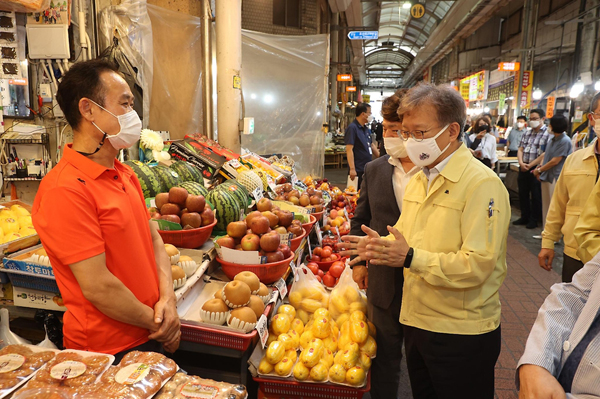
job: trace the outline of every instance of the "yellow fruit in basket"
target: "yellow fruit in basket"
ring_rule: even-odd
[[[321,301],[321,303],[322,307],[327,308],[329,307],[329,295],[324,295]]]
[[[305,310],[301,309],[297,309],[297,316],[304,324],[306,326],[310,319],[310,315]],[[306,327],[303,328],[306,329]]]
[[[343,365],[347,370],[351,368],[356,366],[360,355],[358,348],[355,344],[351,344],[345,350],[337,353],[341,353],[340,358],[337,362]]]
[[[311,368],[310,375],[312,379],[312,380],[320,382],[325,380],[326,378],[327,380],[328,372],[328,366],[327,368],[325,364],[320,363]]]
[[[370,336],[375,337],[376,337],[376,328],[374,324],[372,322],[368,321],[369,332]]]
[[[314,287],[305,287],[301,289],[300,288],[300,293],[304,299],[313,299],[317,301],[320,301],[323,297],[323,292],[321,289]]]
[[[332,295],[331,299],[330,297],[331,302],[335,308],[339,313],[348,313],[349,311],[350,305],[344,296],[340,295]]]
[[[336,338],[339,337],[340,333],[340,331],[336,323],[335,322],[331,322],[331,335]]]
[[[360,366],[356,366],[348,370],[346,374],[346,383],[347,383],[354,386],[362,386],[364,383],[366,378],[366,374],[364,369]]]
[[[372,362],[371,358],[370,356],[363,352],[361,352],[359,359],[359,363],[365,370],[369,370],[371,368]]]
[[[308,347],[302,351],[300,356],[300,360],[307,368],[311,368],[315,366],[320,360],[322,355],[322,351],[320,352],[316,349],[312,347]]]
[[[358,291],[354,288],[350,286],[348,286],[344,291],[344,295],[350,303],[356,302],[360,300],[360,295]]]
[[[342,335],[349,335],[351,321],[347,320],[349,321],[344,322],[341,327],[341,331],[340,329]]]
[[[289,295],[289,299],[290,303],[295,309],[299,309],[301,305],[302,297],[301,293],[299,292],[291,292]]]
[[[295,331],[299,334],[302,334],[304,331],[304,325],[303,321],[298,318],[297,318],[292,321],[291,329]]]
[[[351,311],[350,320],[353,321],[367,321],[367,317],[366,317],[365,313],[359,310],[357,310],[352,312]]]
[[[325,348],[322,340],[317,338],[315,338],[309,342],[308,347],[316,349],[319,353],[319,357],[321,355]]]
[[[283,357],[283,359],[275,365],[274,370],[278,376],[286,376],[290,374],[294,365],[294,362],[290,359],[286,357]]]
[[[318,308],[314,313],[313,317],[316,318],[327,318],[329,319],[331,317],[328,309],[326,308]]]
[[[286,351],[295,348],[293,344],[293,341],[290,335],[286,333],[285,333],[278,335],[278,341],[283,343]]]
[[[360,350],[364,353],[371,357],[375,357],[376,356],[377,348],[376,340],[371,336],[369,336],[367,340],[361,345],[360,346]]]
[[[353,343],[353,342],[350,337],[349,334],[342,334],[338,340],[337,345],[338,343],[338,350],[341,351],[345,350],[349,344]]]
[[[16,240],[20,239],[22,237],[20,234],[16,233],[11,233],[7,235],[5,235],[2,239],[2,243],[7,243]]]
[[[17,233],[19,230],[19,225],[17,221],[15,219],[11,218],[7,218],[3,219],[0,219],[0,227],[6,236],[12,233]]]
[[[289,316],[285,314],[278,314],[272,317],[271,324],[274,333],[278,335],[286,333],[289,331],[291,324],[291,320]]]
[[[20,205],[16,204],[10,207],[10,211],[15,215],[13,216],[29,216],[30,214],[30,212],[26,209]]]
[[[299,334],[294,330],[290,330],[287,334],[289,335],[292,341],[293,348],[299,348],[300,346],[300,334]]]
[[[311,325],[311,330],[316,338],[322,339],[326,338],[331,335],[331,331],[330,322],[328,318],[321,317],[323,318],[314,319],[312,326]]]
[[[267,341],[266,346],[269,346],[273,341],[277,341],[278,337],[278,336],[270,332]]]
[[[313,313],[318,309],[322,307],[322,303],[314,299],[306,298],[302,300],[301,308],[307,312],[309,313]]]
[[[285,347],[283,343],[279,341],[273,341],[268,347],[266,353],[266,358],[270,363],[274,365],[280,362],[283,358],[285,354]]]
[[[296,349],[291,349],[287,351],[284,357],[286,357],[293,361],[294,363],[297,359],[297,354]],[[370,361],[370,358],[369,359]]]
[[[305,366],[302,362],[297,362],[293,369],[293,374],[296,380],[303,381],[307,379],[309,379],[308,378],[310,374],[310,369]]]
[[[333,334],[323,340],[324,347],[335,353],[338,349],[338,338],[335,337],[337,336]]]
[[[332,351],[328,349],[325,349],[321,358],[320,363],[325,364],[328,370],[333,364],[334,362],[334,356]]]
[[[268,362],[266,358],[263,358],[260,362],[258,369],[258,372],[261,374],[268,374],[272,372],[273,370],[273,366],[272,364]]]
[[[24,226],[26,227],[21,227],[18,234],[19,234],[22,236],[26,236],[33,235],[37,233],[34,227],[32,226]]]
[[[312,330],[311,329],[314,322],[314,319],[312,318],[311,317],[307,324],[304,327],[304,331]]]
[[[14,219],[18,218],[18,215],[17,215],[13,212],[7,208],[0,210],[0,219],[7,219],[9,218]]]
[[[351,316],[347,313],[343,313],[336,319],[336,323],[339,328],[341,328],[345,322],[349,321],[349,316]]]
[[[346,373],[347,375],[345,368],[340,364],[336,364],[332,365],[329,371],[329,377],[330,381],[338,383],[344,383],[346,378]]]
[[[296,318],[296,310],[293,306],[284,304],[280,306],[277,312],[279,314],[285,314],[289,316],[291,321],[292,320]]]
[[[352,313],[356,311],[359,311],[363,313],[363,314],[367,312],[367,310],[366,303],[361,300],[361,301],[354,302],[350,304],[350,308],[349,309],[350,313]]]
[[[27,226],[33,226],[32,220],[31,216],[27,215],[28,216],[19,216],[17,220],[18,223],[21,228]]]
[[[314,336],[312,332],[313,331],[307,330],[305,331],[304,331],[300,338],[300,345],[302,348],[306,348],[308,347],[310,342],[314,339]]]
[[[351,321],[350,324],[350,332],[349,330],[350,337],[355,343],[361,344],[365,342],[369,336],[368,324],[364,321]]]

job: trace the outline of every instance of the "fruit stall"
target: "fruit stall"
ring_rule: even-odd
[[[273,156],[266,157],[251,153],[236,154],[203,137],[188,136],[183,140],[156,144],[156,140],[142,140],[139,160],[124,160],[138,177],[151,218],[156,222],[172,265],[173,282],[182,334],[180,349],[169,359],[190,373],[212,379],[214,384],[235,395],[246,386],[250,397],[272,398],[321,397],[362,397],[370,388],[370,365],[376,355],[375,328],[367,319],[366,296],[354,282],[346,259],[339,254],[336,245],[349,231],[359,193],[351,190],[345,191],[307,176],[301,180],[296,177],[293,158]],[[0,274],[13,293],[12,303],[15,307],[65,311],[48,257],[31,224],[30,208],[27,204],[9,203],[0,208],[0,227],[5,234],[31,233],[26,240],[19,236],[2,244],[3,264]],[[161,381],[162,390],[158,397],[173,397],[173,393],[205,384],[204,380],[173,373],[166,378],[157,365],[155,382]],[[116,377],[133,362],[115,366],[89,377],[90,382],[97,376],[104,389],[117,389]],[[25,388],[38,388],[36,382],[40,372],[35,371]],[[148,394],[148,383],[140,383],[141,397]],[[59,384],[67,398],[73,392]],[[144,142],[153,142],[153,148],[144,148]],[[150,130],[142,133],[155,137]],[[232,398],[239,396],[213,396]]]

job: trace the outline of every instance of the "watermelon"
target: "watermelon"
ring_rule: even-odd
[[[227,190],[231,192],[237,200],[240,207],[245,214],[249,204],[248,200],[249,196],[245,188],[240,184],[236,181],[232,180],[228,180],[215,188],[218,189]]]
[[[202,183],[204,182],[201,171],[196,167],[185,161],[180,160],[173,163],[170,167],[173,170],[178,173],[179,177],[184,181],[190,181]]]
[[[225,231],[229,223],[240,220],[241,210],[237,200],[233,194],[229,190],[217,189],[212,189],[206,197],[206,200],[214,206],[215,217],[218,221],[215,227],[216,230]]]
[[[188,181],[179,184],[179,187],[185,188],[188,192],[189,194],[196,195],[202,195],[206,197],[207,193],[208,195],[208,190],[205,188],[203,184],[196,182],[192,181]]]
[[[157,178],[152,169],[147,165],[140,161],[136,160],[129,160],[124,162],[124,164],[132,168],[137,177],[139,181],[145,198],[150,198],[154,197],[161,192],[162,184]]]
[[[162,192],[167,192],[173,187],[177,186],[181,182],[179,176],[176,172],[169,168],[163,165],[159,165],[152,168],[152,169],[157,178],[162,184]]]

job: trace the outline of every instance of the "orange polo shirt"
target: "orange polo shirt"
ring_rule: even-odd
[[[64,346],[68,348],[114,354],[147,342],[148,330],[114,320],[104,314],[85,298],[69,265],[105,253],[107,267],[136,297],[139,301],[153,308],[159,299],[159,283],[149,223],[149,216],[138,179],[130,168],[115,160],[114,169],[108,169],[73,150],[70,143],[64,150],[63,158],[43,179],[33,205],[32,217],[34,225],[49,256],[67,311],[64,316]]]

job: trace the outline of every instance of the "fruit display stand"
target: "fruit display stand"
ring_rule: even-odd
[[[292,380],[279,379],[263,377],[255,377],[254,380],[259,383],[258,399],[297,399],[310,398],[333,399],[343,398],[352,399],[361,399],[365,393],[369,392],[371,388],[371,372],[369,371],[367,378],[366,386],[362,388],[355,388],[327,383],[323,384],[313,383],[305,383]]]

